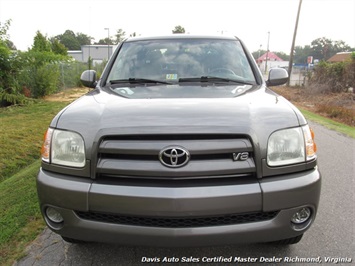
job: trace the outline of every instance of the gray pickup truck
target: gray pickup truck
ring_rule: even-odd
[[[235,37],[215,36],[200,36],[177,34],[172,36],[127,38],[118,46],[99,79],[94,70],[87,70],[81,75],[82,83],[94,89],[69,105],[54,117],[46,133],[42,149],[42,165],[37,178],[37,186],[41,212],[48,227],[69,242],[103,241],[126,245],[169,246],[196,246],[259,242],[269,242],[287,245],[297,243],[315,220],[321,189],[321,176],[318,170],[314,135],[300,111],[288,101],[267,87],[284,84],[289,76],[284,69],[270,69],[268,80],[264,80],[254,60],[240,39]]]

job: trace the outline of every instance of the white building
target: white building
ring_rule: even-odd
[[[89,58],[93,59],[93,64],[100,63],[104,62],[102,61],[107,61],[109,57],[113,54],[113,50],[117,47],[113,45],[82,45],[80,51],[68,51],[68,55],[72,57],[77,61],[82,62],[88,62]]]

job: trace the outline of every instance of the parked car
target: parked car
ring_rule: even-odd
[[[171,36],[127,38],[117,48],[98,81],[94,70],[85,71],[82,75],[82,82],[93,90],[66,107],[54,117],[46,133],[42,150],[42,165],[37,178],[37,186],[41,212],[48,227],[68,242],[94,241],[113,242],[125,245],[196,246],[258,242],[297,243],[315,220],[321,189],[321,175],[318,170],[314,135],[302,113],[287,100],[273,92],[267,87],[286,83],[289,74],[283,69],[271,69],[265,82],[255,62],[242,41],[235,37],[178,35]]]

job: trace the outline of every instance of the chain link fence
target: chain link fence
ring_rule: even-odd
[[[60,75],[59,86],[59,91],[71,88],[80,87],[82,86],[80,79],[81,74],[86,70],[91,69],[96,71],[97,73],[97,77],[100,77],[106,64],[106,62],[101,63],[92,65],[88,63],[76,62],[70,62],[68,63],[60,63],[59,66]]]
[[[289,79],[290,79],[290,86],[307,86],[308,80],[312,72],[313,71],[307,68],[294,68],[296,67],[292,68],[292,72]]]

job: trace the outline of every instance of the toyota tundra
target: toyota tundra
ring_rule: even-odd
[[[270,242],[282,244],[296,244],[315,221],[321,190],[321,175],[318,169],[314,134],[301,112],[287,100],[272,91],[269,87],[285,84],[289,77],[285,69],[272,68],[265,79],[241,39],[235,37],[174,34],[170,36],[128,38],[118,45],[99,78],[94,70],[86,70],[81,77],[83,84],[94,89],[66,107],[55,116],[46,132],[42,149],[42,164],[36,181],[41,212],[48,227],[68,242],[110,242],[124,245],[195,246],[231,244],[253,242]]]

